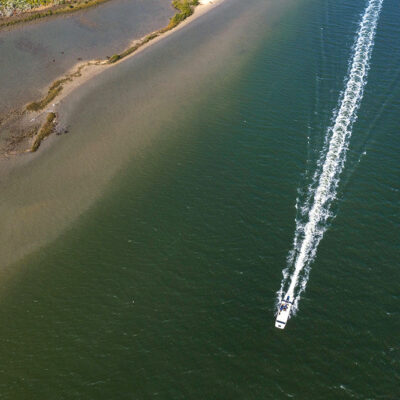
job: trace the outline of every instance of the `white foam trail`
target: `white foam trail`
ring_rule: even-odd
[[[338,107],[334,112],[334,119],[333,126],[329,127],[326,134],[327,141],[320,159],[317,164],[317,171],[309,188],[309,195],[306,199],[303,206],[296,204],[296,208],[300,208],[300,216],[296,221],[296,230],[292,249],[289,253],[287,260],[287,266],[283,271],[283,277],[281,287],[277,293],[277,303],[281,301],[284,293],[292,299],[295,298],[292,313],[296,312],[301,293],[305,290],[310,270],[310,264],[314,258],[320,241],[327,227],[327,219],[331,216],[330,209],[332,202],[336,197],[340,174],[343,168],[353,124],[357,117],[357,111],[361,101],[369,67],[369,62],[373,46],[377,24],[383,0],[369,0],[361,20],[353,49],[353,54],[349,63],[350,67],[345,83],[345,88],[339,100]],[[291,277],[289,272],[294,266]],[[289,288],[285,289],[290,279]]]

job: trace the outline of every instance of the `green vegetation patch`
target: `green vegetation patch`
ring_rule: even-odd
[[[198,0],[175,0],[171,3],[175,9],[179,10],[179,12],[174,15],[171,19],[169,24],[166,28],[166,30],[168,30],[172,29],[178,25],[184,20],[194,13],[193,12],[193,6],[195,6],[199,4]]]
[[[56,114],[53,112],[51,112],[47,114],[46,120],[45,122],[37,134],[33,143],[30,150],[31,152],[35,152],[39,147],[43,139],[44,139],[48,136],[54,131]]]
[[[119,60],[121,59],[121,55],[120,54],[116,54],[111,57],[110,58],[108,62],[110,63],[114,63]]]

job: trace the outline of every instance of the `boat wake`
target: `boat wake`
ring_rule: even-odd
[[[345,82],[345,86],[335,110],[332,124],[327,130],[325,137],[325,142],[305,200],[297,199],[296,206],[298,211],[293,246],[288,256],[286,268],[282,271],[283,275],[280,288],[277,293],[278,319],[283,320],[282,315],[287,319],[296,313],[301,295],[305,289],[309,278],[310,266],[316,255],[318,246],[327,228],[328,219],[332,216],[330,208],[337,194],[337,189],[345,161],[353,124],[357,117],[357,112],[361,102],[369,68],[369,62],[373,46],[376,29],[383,0],[369,0],[360,22],[349,64],[349,69]],[[283,329],[286,323],[280,321],[279,328]],[[290,303],[286,302],[290,299]]]

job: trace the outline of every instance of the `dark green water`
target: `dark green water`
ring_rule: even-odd
[[[364,1],[305,1],[290,4],[277,23],[262,24],[263,1],[253,0],[247,5],[258,12],[244,21],[254,21],[250,30],[257,38],[243,57],[242,42],[237,43],[238,69],[231,61],[200,81],[197,93],[188,82],[188,93],[169,97],[180,105],[165,112],[154,109],[152,113],[159,135],[121,167],[96,201],[55,240],[13,266],[14,277],[3,282],[0,312],[0,398],[9,399],[313,399],[398,399],[400,374],[399,212],[400,37],[399,32],[400,11],[396,0],[385,0],[377,31],[368,82],[353,133],[334,211],[335,215],[321,243],[299,311],[283,332],[274,328],[275,297],[295,231],[296,199],[311,175],[341,90]],[[230,1],[143,56],[121,68],[121,78],[128,79],[130,68],[140,76],[123,83],[126,92],[143,89],[134,79],[149,79],[142,70],[158,61],[151,71],[157,84],[156,68],[172,68],[167,56],[191,48],[193,52],[177,61],[184,66],[199,64],[209,41],[223,41],[225,26],[237,21],[244,9],[237,0]],[[75,132],[104,92],[111,94],[119,79],[114,76],[83,99],[88,104],[76,118]],[[120,90],[125,104],[129,96]]]

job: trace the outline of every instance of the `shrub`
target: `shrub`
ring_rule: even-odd
[[[111,56],[109,60],[109,63],[114,63],[120,59],[122,57],[118,54],[114,54],[116,55]]]
[[[31,147],[31,152],[35,152],[39,147],[43,139],[50,135],[53,132],[55,125],[54,121],[57,115],[53,112],[49,112],[47,116],[45,122],[41,128],[36,136],[34,141]]]

